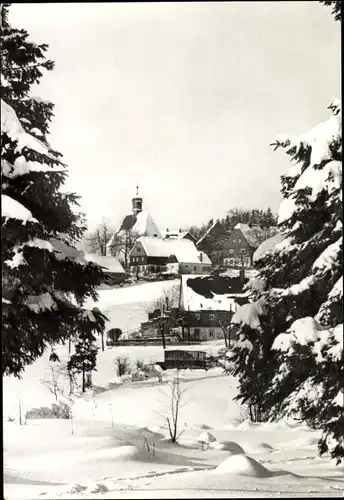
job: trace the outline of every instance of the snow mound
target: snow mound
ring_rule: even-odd
[[[240,445],[235,442],[231,441],[224,441],[222,442],[216,441],[211,443],[210,444],[210,448],[219,450],[228,451],[234,454],[245,454],[244,450]]]
[[[216,441],[216,438],[209,432],[203,432],[197,439],[197,441],[201,443],[211,443]]]
[[[273,473],[267,469],[261,464],[254,459],[246,455],[231,455],[218,465],[214,471],[214,472],[222,474],[229,474],[245,476],[252,477],[258,477],[263,478],[270,477]]]

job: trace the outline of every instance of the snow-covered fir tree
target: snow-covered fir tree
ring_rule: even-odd
[[[44,70],[53,70],[53,63],[45,58],[47,46],[30,42],[28,32],[14,28],[8,22],[8,5],[1,5],[1,155],[2,247],[2,301],[3,373],[19,376],[25,367],[41,355],[47,346],[55,344],[72,336],[76,338],[85,331],[103,332],[105,324],[105,318],[98,309],[91,314],[82,307],[88,297],[97,300],[96,288],[105,279],[101,268],[85,260],[83,253],[74,248],[86,229],[84,216],[77,212],[78,196],[72,193],[63,193],[62,188],[67,176],[67,170],[61,159],[61,154],[51,148],[48,142],[49,124],[53,115],[53,104],[30,95],[32,84],[38,84]]]
[[[342,240],[342,149],[340,101],[333,99],[328,107],[333,115],[325,122],[321,123],[308,132],[298,137],[277,137],[273,144],[275,148],[284,148],[294,162],[287,175],[282,177],[282,201],[279,212],[279,228],[283,236],[283,240],[261,255],[257,263],[260,275],[251,281],[252,303],[242,307],[233,319],[240,324],[239,337],[231,363],[231,371],[239,375],[240,387],[239,399],[253,403],[258,397],[255,387],[260,389],[261,405],[265,412],[265,417],[276,419],[282,416],[290,416],[298,418],[323,431],[319,446],[320,454],[329,451],[339,462],[344,456],[344,391],[343,325]]]

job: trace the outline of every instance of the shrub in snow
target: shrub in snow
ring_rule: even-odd
[[[75,248],[86,228],[83,215],[77,212],[78,196],[73,193],[65,193],[61,191],[68,172],[61,160],[61,154],[51,148],[48,142],[49,124],[53,116],[53,104],[30,95],[31,86],[39,82],[44,70],[52,71],[54,63],[46,59],[47,44],[38,45],[29,41],[27,31],[13,28],[8,23],[8,5],[1,5],[1,149],[2,245],[2,290],[3,304],[2,326],[3,356],[2,361],[3,373],[18,375],[50,345],[80,334],[83,328],[99,333],[104,330],[105,318],[100,312],[89,313],[82,306],[87,298],[97,299],[96,289],[105,278],[102,268],[86,261],[82,253]],[[86,312],[85,321],[81,321]]]
[[[27,413],[27,419],[71,419],[72,417],[71,407],[64,402],[54,403],[51,407],[44,407],[34,408],[30,409]]]
[[[258,278],[265,286],[251,291],[255,303],[264,298],[264,309],[255,316],[241,317],[241,338],[236,346],[237,356],[234,360],[236,372],[239,376],[241,401],[250,400],[249,392],[260,378],[266,376],[260,396],[269,417],[277,419],[283,416],[297,417],[323,431],[319,444],[320,453],[329,452],[339,463],[344,456],[344,396],[343,391],[344,369],[343,346],[342,270],[342,203],[341,110],[339,101],[334,98],[328,106],[332,113],[331,118],[298,137],[277,137],[273,144],[276,148],[283,147],[295,162],[288,174],[282,177],[282,201],[279,213],[279,230],[285,239],[257,261],[259,272]]]
[[[119,356],[115,358],[114,363],[115,368],[117,376],[120,377],[131,374],[131,364],[129,358],[125,356]]]

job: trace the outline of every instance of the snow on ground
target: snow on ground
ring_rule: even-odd
[[[151,305],[158,299],[165,296],[179,291],[180,279],[166,281],[150,282],[136,285],[128,287],[99,290],[99,299],[96,303],[90,300],[84,306],[90,309],[95,306],[99,308],[108,318],[107,329],[114,328],[119,328],[124,331],[134,329],[140,326],[141,322],[148,321],[148,311]],[[177,299],[180,297],[177,292]]]
[[[131,382],[99,392],[91,392],[77,401],[73,408],[74,420],[29,420],[26,426],[4,421],[5,498],[124,498],[142,498],[195,497],[203,490],[203,496],[310,496],[337,496],[344,488],[344,469],[335,465],[327,458],[317,458],[317,440],[319,433],[297,423],[254,424],[248,421],[240,422],[240,409],[233,399],[236,394],[236,381],[231,377],[225,376],[219,368],[208,370],[181,370],[181,387],[186,389],[185,402],[180,415],[180,428],[183,432],[177,445],[170,442],[164,417],[168,414],[170,384],[176,374],[175,370],[164,371],[162,383],[153,379],[142,382]]]
[[[176,375],[176,370],[164,370],[160,384],[156,376],[139,382],[121,380],[117,377],[113,363],[117,356],[128,356],[133,364],[138,358],[150,364],[163,359],[162,346],[121,346],[99,352],[98,369],[93,376],[94,387],[83,396],[74,399],[72,420],[28,420],[26,425],[18,425],[18,409],[20,401],[23,414],[27,408],[53,404],[54,397],[41,381],[49,376],[49,352],[26,369],[22,381],[6,376],[3,383],[5,490],[5,499],[68,498],[175,498],[218,497],[337,496],[344,490],[344,468],[337,466],[327,458],[317,458],[318,432],[292,422],[257,424],[244,420],[243,411],[234,400],[237,393],[237,384],[235,378],[224,375],[221,368],[202,370],[181,370],[179,374],[181,388],[186,390],[179,418],[181,435],[177,444],[171,443],[166,425],[170,404],[171,385]],[[133,323],[141,320],[136,308],[145,308],[167,286],[173,287],[173,282],[163,283],[159,282],[123,289],[100,291],[100,302],[111,310],[119,312],[123,306],[133,313]],[[62,361],[68,358],[68,346],[59,346],[56,350]],[[216,350],[221,347],[219,340],[202,348]],[[9,416],[15,418],[14,422],[8,421]],[[122,317],[114,312],[114,318]]]

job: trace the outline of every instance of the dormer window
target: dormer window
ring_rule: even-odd
[[[209,317],[210,320],[214,320],[215,318],[214,314],[210,314]]]

